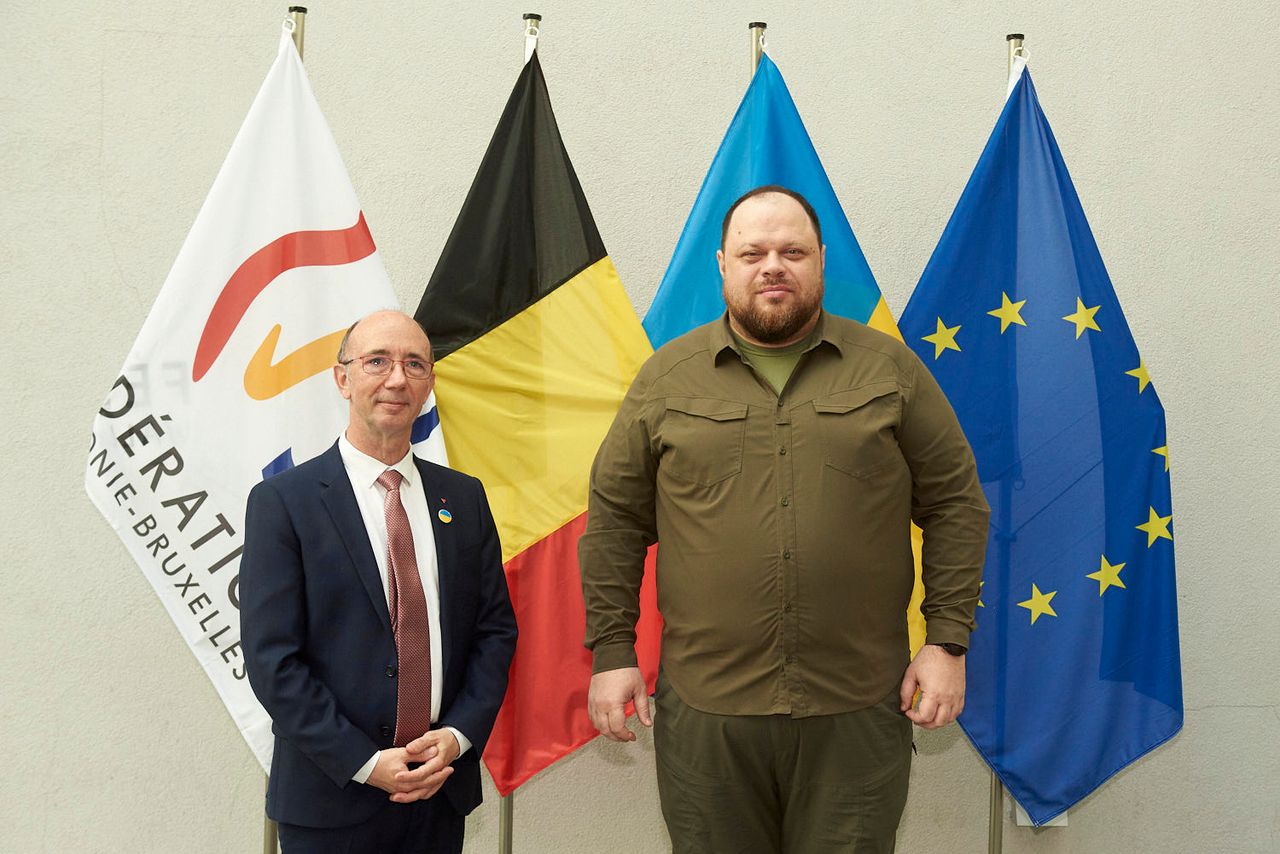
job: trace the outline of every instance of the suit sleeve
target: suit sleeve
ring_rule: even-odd
[[[330,689],[313,673],[305,654],[308,630],[305,600],[305,583],[299,539],[284,500],[268,480],[251,490],[246,511],[245,542],[240,574],[242,644],[250,686],[272,719],[274,732],[309,757],[335,784],[343,787],[379,748],[374,742],[342,714]]]
[[[463,571],[474,572],[479,580],[479,600],[461,689],[447,709],[443,710],[439,725],[453,727],[462,732],[471,742],[477,756],[482,753],[506,693],[510,666],[515,650],[517,627],[504,572],[499,537],[483,487],[478,480],[476,484],[477,518],[479,522],[479,543],[475,551],[475,566],[463,567]]]

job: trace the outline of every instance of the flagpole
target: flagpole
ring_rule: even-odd
[[[498,831],[498,846],[499,854],[512,854],[513,846],[513,802],[514,792],[500,798],[499,826]]]
[[[302,57],[305,20],[308,8],[301,6],[290,6],[288,10],[289,18],[291,25],[291,35],[300,58]],[[264,809],[263,854],[278,854],[279,850],[278,829],[276,822],[266,815]],[[269,788],[269,774],[264,777]]]
[[[498,854],[512,854],[513,847],[514,804],[514,791],[499,799]],[[542,17],[539,13],[524,13],[522,17],[525,40],[524,63],[529,62],[537,48]]]
[[[263,854],[275,854],[279,851],[278,842],[278,828],[275,822],[266,815],[264,806],[263,852]],[[264,775],[265,782],[269,787],[269,775]]]
[[[751,46],[751,72],[753,78],[765,48],[764,34],[767,24],[763,22],[750,22],[749,27]]]
[[[1003,819],[1003,788],[999,776],[992,769],[990,787],[988,838],[988,854],[1002,854]],[[1012,484],[1007,476],[1001,479],[1001,526],[998,538],[1000,562],[1002,566],[1007,567],[1010,557],[1009,518]],[[1024,35],[1019,33],[1006,35],[1008,46],[1008,73],[1011,73],[1015,58],[1021,54]]]
[[[1020,33],[1011,33],[1006,36],[1008,47],[1008,73],[1012,73],[1013,64],[1016,58],[1024,53],[1023,46],[1025,35]]]
[[[525,13],[522,18],[525,23],[525,63],[530,59],[537,47],[540,30],[541,15],[536,13]]]
[[[308,10],[305,6],[290,6],[288,10],[293,23],[292,38],[300,58],[303,54],[305,19]]]

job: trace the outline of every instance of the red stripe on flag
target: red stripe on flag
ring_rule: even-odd
[[[376,248],[361,211],[357,223],[346,229],[298,231],[283,235],[255,252],[241,264],[223,287],[211,311],[202,333],[193,363],[193,381],[199,381],[213,365],[253,300],[278,276],[288,270],[308,266],[333,266],[356,262],[372,254]]]
[[[484,760],[499,792],[505,796],[546,767],[594,738],[598,733],[588,718],[586,702],[591,672],[591,654],[583,646],[585,619],[576,547],[586,524],[585,512],[507,562],[505,568],[520,634],[510,673],[509,689],[484,753]],[[657,546],[649,549],[641,592],[641,609],[637,647],[641,669],[652,694],[657,672],[661,627],[652,575]]]

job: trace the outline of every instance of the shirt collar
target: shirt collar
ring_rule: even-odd
[[[726,350],[730,350],[743,359],[745,358],[730,330],[727,310],[721,317],[720,321],[712,326],[710,330],[709,350],[714,364],[718,363],[721,356]],[[831,324],[827,323],[828,314],[823,308],[820,312],[815,329],[815,335],[810,346],[806,348],[805,353],[825,342],[834,348],[843,356],[844,352],[840,339],[830,329]]]
[[[372,487],[380,476],[388,469],[393,469],[400,473],[404,483],[412,487],[419,473],[413,459],[412,448],[407,452],[403,458],[396,463],[389,466],[381,461],[362,452],[349,441],[344,432],[338,439],[338,446],[346,471],[354,486],[361,490]]]

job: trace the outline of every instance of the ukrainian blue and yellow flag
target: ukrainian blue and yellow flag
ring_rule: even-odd
[[[896,327],[779,70],[767,56],[762,56],[750,85],[713,160],[643,325],[655,349],[676,337],[723,314],[725,309],[715,252],[720,248],[722,220],[730,205],[749,190],[768,184],[782,185],[805,196],[817,212],[827,250],[826,254],[824,307],[832,313],[855,319],[899,338]]]
[[[805,196],[817,212],[826,249],[824,307],[828,312],[851,318],[900,339],[900,335],[779,70],[769,57],[764,55],[713,160],[643,325],[654,348],[720,316],[725,309],[715,252],[720,248],[722,220],[730,205],[749,190],[768,184],[782,185]],[[907,616],[912,654],[923,644],[926,629],[918,607],[924,595],[920,580],[920,531],[912,527],[917,578]]]
[[[1164,410],[1126,321],[1029,74],[1023,70],[901,320],[901,331],[944,388],[973,447],[992,516],[980,610],[968,657],[968,695],[960,723],[974,745],[1037,825],[1051,820],[1181,729],[1183,716],[1174,570],[1174,534]]]

